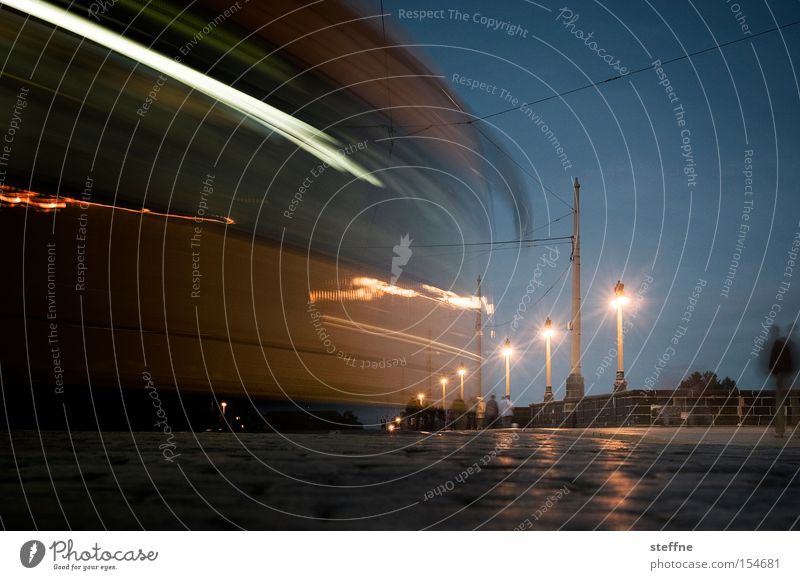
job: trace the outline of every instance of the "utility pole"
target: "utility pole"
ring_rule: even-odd
[[[577,176],[574,181],[573,243],[572,270],[572,318],[570,329],[572,334],[571,353],[571,370],[566,382],[566,399],[573,403],[584,397],[584,380],[581,370],[581,308],[580,251],[580,184]]]
[[[477,279],[478,284],[477,288],[478,306],[476,317],[476,324],[475,328],[476,336],[476,353],[478,358],[477,367],[477,372],[475,373],[477,385],[477,396],[482,396],[482,300],[481,277],[480,274]]]

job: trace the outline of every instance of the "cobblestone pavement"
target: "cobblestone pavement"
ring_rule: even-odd
[[[4,528],[75,529],[423,529],[715,529],[799,529],[800,508],[800,439],[777,440],[762,429],[721,428],[710,431],[695,429],[502,430],[487,432],[450,432],[443,434],[364,432],[281,434],[179,433],[175,440],[175,460],[167,461],[162,453],[163,433],[112,433],[20,432],[0,434],[0,515]]]

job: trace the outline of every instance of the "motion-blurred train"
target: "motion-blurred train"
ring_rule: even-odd
[[[476,335],[477,313],[491,314],[492,304],[476,295],[476,280],[487,267],[487,254],[469,255],[466,244],[517,235],[527,220],[525,207],[514,200],[517,176],[441,77],[433,73],[391,26],[390,15],[337,2],[203,0],[198,2],[8,2],[0,7],[0,225],[4,253],[0,364],[5,422],[22,426],[47,419],[104,426],[104,416],[123,415],[129,425],[152,423],[151,401],[169,400],[174,422],[192,422],[193,409],[219,409],[225,399],[255,403],[265,400],[354,404],[401,404],[415,396],[440,399],[438,377],[465,365],[467,397],[478,392],[481,356]]]

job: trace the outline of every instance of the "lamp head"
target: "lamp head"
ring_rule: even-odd
[[[548,317],[545,322],[544,327],[542,334],[543,337],[548,338],[552,337],[554,334],[554,330],[552,327],[552,322]]]
[[[624,285],[619,279],[614,288],[615,298],[612,302],[612,307],[621,307],[628,303],[628,299],[624,291]]]

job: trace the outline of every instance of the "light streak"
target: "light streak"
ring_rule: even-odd
[[[274,107],[148,48],[65,10],[38,0],[9,0],[1,3],[34,17],[71,32],[162,73],[222,103],[279,134],[337,170],[347,172],[376,186],[382,186],[381,182],[363,169],[338,150],[336,140],[308,124]]]
[[[95,207],[110,209],[120,211],[166,217],[172,219],[182,219],[200,222],[210,222],[230,225],[236,223],[231,217],[202,217],[155,211],[147,208],[137,209],[96,202],[84,201],[62,196],[56,198],[41,195],[35,192],[14,190],[8,186],[0,185],[0,204],[4,203],[10,206],[28,206],[36,209],[49,210],[64,209],[69,206],[74,206],[82,208]]]

